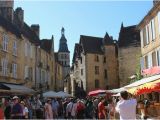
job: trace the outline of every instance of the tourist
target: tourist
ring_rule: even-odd
[[[13,99],[13,106],[11,112],[11,119],[22,119],[23,113],[23,111],[21,105],[19,103],[19,98],[16,96],[14,96]]]
[[[59,105],[58,101],[54,98],[51,103],[53,112],[53,116],[54,118],[58,118],[58,111]]]
[[[7,100],[6,98],[5,103],[5,107],[6,105],[4,113],[5,117],[5,119],[11,119],[11,105],[9,104],[11,104],[8,98]]]
[[[67,103],[66,112],[66,117],[69,119],[71,119],[71,113],[73,106],[73,100],[72,98],[68,104]]]
[[[107,119],[107,114],[106,116],[107,113],[104,105],[105,99],[106,98],[100,98],[100,103],[98,105],[98,118],[101,119]]]
[[[2,108],[2,101],[0,101],[0,120],[3,120],[4,118],[4,112]]]
[[[45,110],[45,119],[53,119],[53,113],[51,103],[51,99],[48,99],[46,103],[45,104],[45,108],[44,106]]]
[[[108,99],[108,107],[107,105],[108,111],[108,119],[114,119],[115,114],[115,110],[114,101],[113,103],[112,99]]]
[[[36,117],[38,119],[42,119],[43,117],[42,110],[41,109],[42,103],[39,98],[39,97],[38,95],[35,99],[35,103]]]
[[[85,107],[84,103],[80,100],[78,100],[77,105],[77,119],[84,119],[84,112],[85,114],[84,110],[85,112]]]
[[[75,98],[73,101],[73,105],[71,111],[71,115],[72,119],[76,119],[77,117],[77,102]]]
[[[120,94],[120,100],[117,104],[116,107],[116,111],[119,112],[120,115],[120,119],[122,120],[131,119],[133,119],[131,120],[136,119],[136,107],[137,103],[136,99],[132,98],[129,99],[128,96],[128,92],[126,91],[122,91]]]
[[[26,103],[23,101],[21,101],[21,104],[20,102],[23,112],[22,118],[24,119],[28,119],[29,112],[27,106],[26,108]]]

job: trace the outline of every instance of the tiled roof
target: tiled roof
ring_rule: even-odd
[[[80,44],[81,44],[83,49],[85,53],[90,53],[99,54],[103,54],[102,47],[101,49],[102,45],[102,39],[104,38],[94,37],[81,35],[80,38]]]
[[[49,53],[51,52],[52,46],[53,41],[48,39],[43,39],[39,42],[41,42],[40,47]]]
[[[118,45],[119,47],[123,47],[136,46],[134,47],[140,46],[140,34],[139,30],[136,29],[136,25],[125,27],[124,28],[122,23],[121,29],[119,34]]]
[[[27,38],[29,39],[27,40],[31,40],[29,41],[36,44],[40,44],[40,42],[39,38],[34,31],[32,31],[30,27],[24,22],[22,26],[19,24],[12,23],[8,20],[6,19],[2,16],[0,16],[0,26],[1,26],[5,29],[11,32],[17,36],[17,37],[21,38],[21,35],[23,35]],[[16,19],[15,17],[14,19]]]
[[[13,25],[10,21],[6,20],[5,18],[0,15],[0,26],[1,26],[8,31],[9,31],[14,34],[18,37],[21,38],[21,33],[19,29],[18,30],[17,26]]]

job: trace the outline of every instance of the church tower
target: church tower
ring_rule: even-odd
[[[68,50],[67,39],[65,37],[65,30],[62,26],[61,32],[61,36],[59,45],[58,56],[58,61],[62,64],[63,68],[63,78],[66,77],[67,73],[68,74],[70,70],[70,51]]]

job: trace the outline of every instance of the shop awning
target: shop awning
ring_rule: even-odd
[[[3,90],[7,90],[8,92],[15,93],[29,94],[33,94],[35,91],[34,90],[22,85],[16,84],[2,83],[0,83],[0,89]]]
[[[160,89],[160,79],[157,80],[152,82],[148,82],[142,85],[128,89],[127,91],[132,94],[136,95],[140,95],[146,93],[157,92],[158,91],[159,93]]]
[[[142,79],[130,84],[126,86],[123,87],[125,88],[130,88],[138,86],[144,84],[148,82],[152,82],[156,80],[160,79],[160,75],[155,75],[150,77],[144,78]]]

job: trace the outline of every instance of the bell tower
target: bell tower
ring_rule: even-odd
[[[62,64],[63,68],[63,78],[69,73],[70,69],[70,51],[68,50],[67,39],[65,37],[65,30],[62,26],[61,32],[61,36],[59,44],[58,57],[58,61]]]

